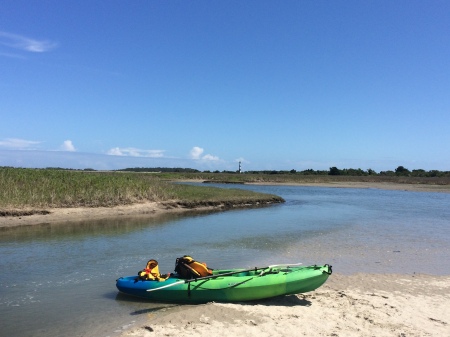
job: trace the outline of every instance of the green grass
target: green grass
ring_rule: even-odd
[[[276,196],[235,189],[222,189],[209,187],[174,184],[155,174],[143,173],[115,172],[93,172],[60,170],[38,169],[0,168],[0,209],[46,208],[51,207],[91,207],[123,205],[148,201],[176,201],[187,204],[211,202],[225,202],[242,203],[250,201],[273,201]]]
[[[29,208],[40,209],[56,207],[92,207],[124,205],[149,201],[164,202],[173,202],[193,207],[197,205],[212,204],[216,205],[220,203],[227,205],[252,204],[283,201],[280,197],[238,189],[228,189],[214,188],[207,185],[199,186],[176,184],[172,181],[191,181],[196,180],[214,182],[243,183],[316,183],[361,182],[381,182],[438,185],[449,186],[450,178],[446,177],[436,178],[369,176],[346,176],[278,174],[194,173],[151,173],[78,171],[47,169],[29,169],[0,167],[0,211],[15,209],[25,209]]]

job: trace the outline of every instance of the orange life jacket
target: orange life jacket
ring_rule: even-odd
[[[146,268],[138,272],[138,279],[141,280],[148,280],[165,281],[170,275],[171,274],[161,275],[159,272],[159,268],[158,263],[156,260],[152,259],[147,262]]]
[[[212,270],[208,269],[207,265],[203,262],[199,262],[195,261],[192,257],[186,255],[176,259],[175,270],[179,277],[188,279],[195,278],[203,277],[213,275]]]

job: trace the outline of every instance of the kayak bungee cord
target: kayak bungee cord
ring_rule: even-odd
[[[171,284],[156,288],[145,290],[148,292],[156,291],[162,289],[163,289],[174,286],[179,284],[188,283],[188,290],[190,293],[190,283],[199,281],[211,279],[223,276],[227,276],[244,272],[256,271],[262,269],[260,276],[267,273],[264,271],[269,268],[269,273],[273,268],[278,267],[287,267],[300,265],[303,263],[295,263],[293,264],[283,264],[273,265],[266,267],[257,268],[257,267],[251,269],[234,271],[232,272],[213,275],[198,278],[183,280],[178,281]]]

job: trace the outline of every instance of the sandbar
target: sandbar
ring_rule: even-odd
[[[121,333],[121,337],[180,336],[256,336],[260,337],[279,336],[450,336],[450,276],[374,274],[362,274],[346,275],[332,274],[323,287],[309,293],[279,297],[262,301],[243,303],[211,303],[199,305],[187,305],[175,306],[156,311],[144,313],[137,319],[134,325]]]

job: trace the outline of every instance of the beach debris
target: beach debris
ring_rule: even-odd
[[[439,323],[444,324],[442,325],[447,325],[447,323],[443,321],[429,317],[429,320]]]

